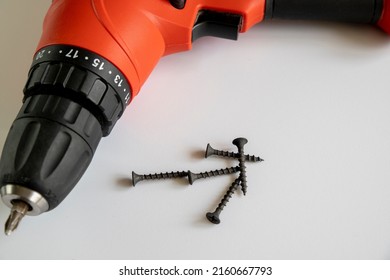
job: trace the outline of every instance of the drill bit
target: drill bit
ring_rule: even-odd
[[[18,200],[14,202],[13,203],[13,207],[12,207],[10,215],[7,220],[5,224],[5,234],[8,236],[16,229],[20,222],[28,211],[29,211],[30,206],[26,203],[24,201]]]

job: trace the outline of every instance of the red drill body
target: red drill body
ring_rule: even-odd
[[[71,45],[87,49],[106,58],[122,71],[131,84],[133,95],[137,94],[140,88],[162,56],[191,49],[192,41],[192,30],[200,9],[211,10],[223,13],[239,14],[243,19],[240,31],[244,32],[264,18],[264,1],[207,0],[187,1],[185,8],[180,10],[173,7],[169,1],[147,1],[141,0],[123,1],[101,0],[55,0],[49,10],[45,19],[42,37],[37,50],[49,45],[60,44]]]

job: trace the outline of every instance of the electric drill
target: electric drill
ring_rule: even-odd
[[[37,215],[51,210],[58,206],[78,182],[90,163],[101,138],[109,134],[127,106],[135,96],[161,57],[170,54],[191,49],[193,41],[202,36],[213,36],[236,40],[239,32],[245,32],[261,21],[274,18],[288,19],[339,21],[377,25],[390,34],[390,0],[193,0],[53,0],[44,21],[42,36],[35,53],[24,90],[23,104],[8,134],[0,160],[0,192],[4,203],[12,209],[5,226],[5,233],[9,236],[25,215]]]

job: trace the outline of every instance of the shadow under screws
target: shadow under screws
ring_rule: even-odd
[[[118,178],[116,181],[118,187],[119,185],[119,187],[128,189],[128,187],[132,186],[132,180],[129,178],[124,177],[122,178]]]

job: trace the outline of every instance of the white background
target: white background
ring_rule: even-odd
[[[109,137],[102,140],[91,166],[74,190],[57,209],[37,217],[26,217],[12,237],[0,236],[0,259],[390,259],[390,96],[389,92],[390,38],[376,27],[325,23],[272,21],[258,25],[245,34],[241,34],[237,42],[213,38],[203,38],[194,43],[193,50],[163,58]],[[21,105],[23,88],[39,36],[44,15],[51,1],[24,1],[2,0],[0,4],[0,147],[4,144],[9,128]],[[250,141],[245,147],[247,153],[259,155],[267,161],[260,164],[247,164],[248,195],[236,194],[221,215],[222,224],[216,226],[205,220],[205,213],[213,210],[235,177],[229,176],[199,181],[189,187],[184,179],[139,183],[136,188],[130,186],[131,171],[142,173],[183,170],[204,171],[235,165],[234,161],[217,158],[203,159],[202,154],[208,142],[217,149],[236,150],[231,141],[241,135]],[[5,222],[10,210],[0,203],[0,221]]]

